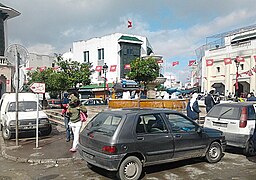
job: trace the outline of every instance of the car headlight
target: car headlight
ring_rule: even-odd
[[[40,119],[39,122],[41,124],[48,124],[49,122],[50,121],[46,118],[42,118],[44,119]]]

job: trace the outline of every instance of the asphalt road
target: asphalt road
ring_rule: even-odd
[[[229,148],[221,161],[215,164],[210,164],[201,159],[193,159],[160,165],[147,167],[144,169],[144,173],[142,177],[143,180],[185,180],[189,179],[210,180],[228,180],[226,179],[252,180],[256,179],[256,156],[252,157],[245,157],[240,149]],[[54,164],[32,164],[15,162],[5,159],[0,155],[0,180],[58,180],[67,179],[106,180],[115,179],[115,174],[98,168],[88,168],[85,162],[81,160],[72,163]],[[93,116],[98,110],[92,108],[89,112]]]
[[[149,180],[177,180],[197,179],[207,180],[205,179],[214,180],[225,180],[230,179],[237,180],[235,179],[244,180],[254,180],[256,176],[256,157],[247,158],[237,149],[229,149],[228,151],[220,162],[215,164],[210,164],[201,159],[194,159],[159,165],[145,168],[145,172],[142,179]],[[0,156],[0,180],[47,180],[54,179],[52,180],[70,179],[103,180],[114,179],[116,173],[111,173],[98,168],[89,169],[86,164],[84,161],[78,161],[73,163],[55,164],[48,165],[46,164],[38,164],[20,163],[7,160]]]

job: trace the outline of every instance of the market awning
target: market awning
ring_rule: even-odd
[[[116,83],[116,85],[115,83],[113,87],[116,92],[117,92],[120,91],[118,92],[123,91],[134,91],[139,90],[139,87],[123,87],[121,83]]]

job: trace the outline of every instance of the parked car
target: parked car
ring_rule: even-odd
[[[255,154],[255,149],[253,145],[253,141],[252,137],[255,132],[256,116],[255,112],[256,108],[256,103],[248,102],[235,102],[231,103],[226,103],[215,105],[205,117],[204,127],[213,128],[222,131],[226,137],[227,145],[236,147],[243,148],[245,154],[250,156]]]
[[[26,133],[35,132],[36,128],[37,110],[37,97],[35,94],[31,93],[19,93],[18,110],[19,108],[18,115],[18,127],[19,133]],[[5,93],[0,100],[0,121],[1,125],[2,135],[4,139],[10,139],[14,137],[16,130],[16,94],[14,93]],[[39,110],[39,117],[38,115],[39,120],[38,125],[39,129],[39,133],[42,135],[48,135],[52,132],[52,127],[47,116],[42,110],[40,104],[38,108]]]
[[[49,108],[54,109],[61,109],[62,107],[62,100],[60,99],[49,99],[47,100]]]
[[[117,109],[104,111],[97,114],[86,126],[80,134],[78,150],[83,159],[90,165],[99,167],[111,171],[117,171],[119,179],[138,179],[141,175],[143,167],[147,166],[196,157],[205,157],[208,162],[215,163],[219,161],[223,156],[223,152],[226,143],[221,131],[208,128],[203,128],[183,114],[169,109],[152,109],[128,108],[126,109]]]
[[[81,99],[81,104],[87,106],[93,106],[102,105],[106,105],[102,99],[103,98],[88,98],[90,99],[86,99],[82,101]]]

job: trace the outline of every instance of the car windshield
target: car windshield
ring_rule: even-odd
[[[87,124],[86,129],[89,130],[89,133],[98,132],[106,135],[111,136],[113,135],[117,127],[121,121],[122,117],[120,116],[115,115],[111,114],[104,113],[100,113],[91,121]]]
[[[24,101],[17,103],[20,105],[18,106],[19,112],[23,112],[36,111],[37,109],[37,102],[33,101]],[[9,112],[15,112],[16,110],[16,102],[12,102],[9,104],[8,111]],[[39,105],[39,110],[41,109]]]

